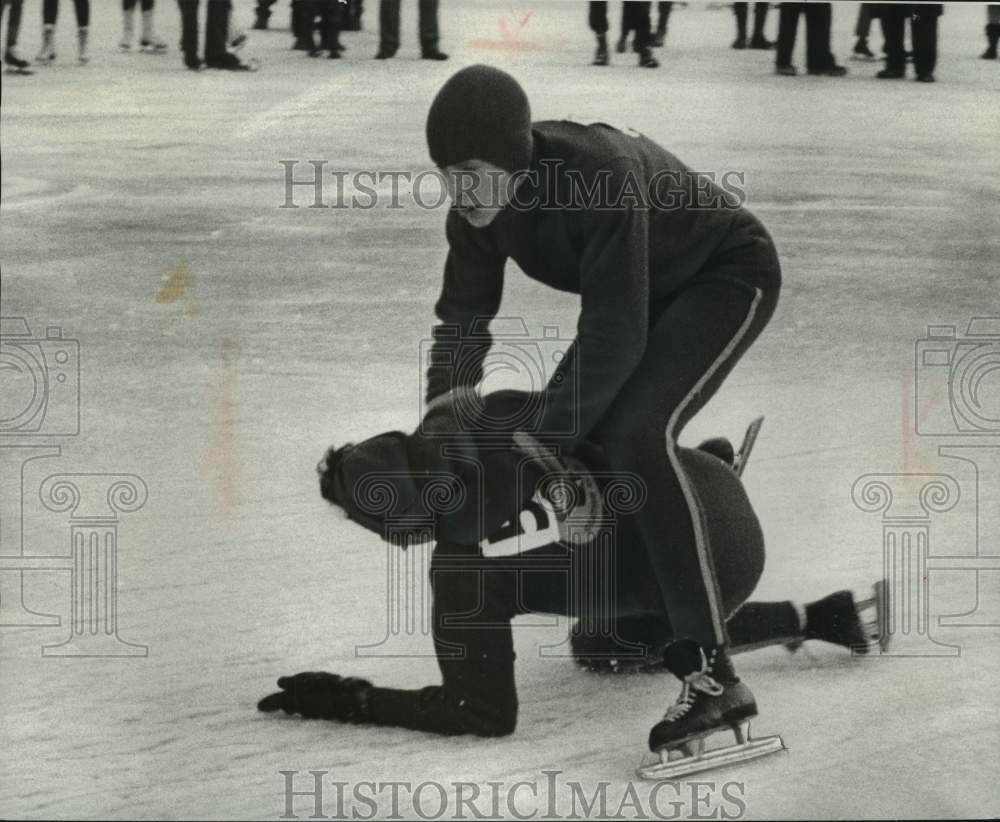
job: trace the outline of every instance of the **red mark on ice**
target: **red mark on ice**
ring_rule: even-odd
[[[524,13],[512,11],[505,17],[499,18],[498,25],[500,35],[499,39],[479,39],[468,42],[471,48],[482,49],[519,51],[541,49],[542,44],[525,39],[522,35],[534,13],[530,11]]]

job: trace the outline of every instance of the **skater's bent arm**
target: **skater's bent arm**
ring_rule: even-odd
[[[447,218],[446,229],[449,251],[445,267],[442,291],[434,310],[441,323],[433,329],[433,340],[428,367],[425,401],[429,403],[438,396],[458,386],[475,386],[482,378],[482,364],[492,343],[487,324],[498,312],[502,295],[505,257],[493,248],[484,232],[472,228],[454,211]]]
[[[581,307],[576,340],[548,387],[541,431],[542,436],[557,435],[561,445],[571,448],[580,442],[598,423],[625,382],[638,365],[645,351],[648,331],[649,303],[649,212],[641,207],[631,207],[627,203],[605,209],[592,209],[584,217],[586,242],[581,261],[580,279]],[[608,191],[615,192],[629,167],[623,163],[615,163]]]

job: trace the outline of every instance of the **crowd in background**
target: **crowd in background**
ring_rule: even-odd
[[[902,79],[910,62],[917,81],[933,83],[937,59],[938,19],[944,10],[944,4],[862,3],[858,12],[851,59],[866,61],[884,60],[885,66],[874,75],[880,79]],[[806,74],[842,78],[848,70],[836,62],[831,45],[832,3],[808,2],[754,3],[750,31],[750,3],[731,3],[735,21],[734,49],[774,50],[776,74],[793,77],[800,73],[792,62],[799,20],[804,18]],[[199,0],[176,0],[181,19],[180,53],[187,69],[209,68],[244,71],[257,69],[257,63],[239,56],[247,35],[231,24],[232,0],[206,0],[203,50],[199,50]],[[340,33],[361,30],[364,0],[290,0],[291,49],[315,57],[340,58],[345,50]],[[634,52],[642,69],[660,66],[654,50],[665,46],[673,3],[626,0],[622,3],[620,33],[614,47],[617,53]],[[163,54],[170,50],[154,30],[155,0],[122,0],[121,50]],[[25,0],[0,0],[7,23],[4,58],[8,73],[31,75],[34,70],[17,47]],[[439,47],[438,0],[416,0],[421,59],[439,61],[449,58]],[[400,46],[400,0],[379,0],[378,17],[379,46],[374,58],[382,60],[394,58]],[[610,65],[608,3],[603,0],[588,3],[588,23],[598,42],[593,62],[598,67]],[[34,64],[49,65],[57,59],[55,34],[60,0],[40,0],[42,15],[42,45]],[[77,27],[76,58],[81,65],[89,61],[90,0],[72,0]],[[986,49],[980,57],[995,60],[1000,33],[1000,4],[989,4],[986,11]],[[256,0],[254,30],[269,30],[275,0]],[[872,27],[877,19],[882,34],[881,59],[871,48]],[[769,40],[765,31],[771,9],[778,13],[776,41]],[[911,48],[904,46],[908,22]],[[136,38],[136,14],[139,12],[139,34]]]

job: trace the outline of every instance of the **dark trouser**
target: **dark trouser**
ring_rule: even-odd
[[[881,23],[885,44],[887,70],[901,73],[905,72],[906,58],[904,41],[905,19],[910,18],[914,66],[917,76],[924,76],[932,74],[936,65],[937,49],[937,15],[920,13],[920,6],[903,5],[899,7],[889,6],[882,12]]]
[[[588,10],[588,23],[591,30],[598,35],[606,35],[609,27],[607,13],[607,4],[606,0],[590,0]]]
[[[277,0],[257,0],[255,12],[257,20],[265,22],[271,17],[271,7]]]
[[[78,27],[89,27],[90,8],[89,0],[74,0],[74,5]],[[44,0],[43,5],[43,23],[46,25],[55,25],[57,21],[59,4],[59,0]]]
[[[649,46],[651,39],[651,23],[650,19],[651,3],[634,0],[627,0],[622,4],[621,35],[624,39],[630,32],[634,32],[633,47],[636,51]]]
[[[154,9],[154,4],[155,0],[141,0],[141,9],[144,11],[150,11]],[[128,11],[133,10],[137,4],[137,0],[123,0],[123,10]]]
[[[300,31],[296,32],[296,36],[313,42],[313,27],[318,27],[321,37],[321,48],[329,50],[335,48],[339,42],[341,14],[341,3],[337,0],[301,0],[303,20]]]
[[[400,44],[400,0],[380,0],[380,49],[396,51]],[[437,48],[439,41],[438,16],[438,0],[419,0],[418,7],[420,44],[423,51],[429,51]]]
[[[231,0],[207,0],[204,55],[206,63],[211,64],[224,60],[228,53],[227,45]],[[181,17],[181,49],[186,58],[196,58],[198,53],[198,8],[199,0],[178,0]]]
[[[870,3],[861,3],[855,29],[855,36],[860,40],[866,40],[869,38],[872,16]]]
[[[833,65],[834,60],[830,47],[831,3],[788,3],[782,2],[780,8],[776,60],[776,64],[780,67],[791,65],[795,42],[799,15],[804,13],[806,20],[806,55],[807,71],[822,71]]]
[[[10,11],[8,17],[6,39],[6,49],[14,48],[17,44],[22,13],[23,0],[3,0],[0,4],[0,16],[2,16],[2,11],[9,7]]]
[[[649,499],[657,501],[636,514],[643,545],[647,548],[671,624],[678,638],[694,639],[705,647],[726,644],[725,615],[712,566],[711,548],[697,491],[677,459],[677,439],[686,423],[710,400],[732,368],[764,328],[776,307],[780,285],[780,268],[774,247],[765,229],[750,214],[745,215],[748,244],[715,259],[658,314],[649,332],[646,353],[592,436],[604,446],[612,470],[636,473],[645,482]],[[663,543],[665,534],[671,535],[669,545]]]
[[[672,10],[673,2],[662,0],[657,4],[658,10],[658,19],[656,29],[657,33],[661,35],[665,34],[667,30],[669,22],[669,18]]]
[[[753,38],[759,39],[764,37],[764,30],[769,4],[765,2],[754,3],[754,19]],[[747,33],[748,2],[735,2],[733,8],[737,26],[737,38],[746,39]]]

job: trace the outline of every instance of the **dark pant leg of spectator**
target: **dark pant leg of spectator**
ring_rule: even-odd
[[[921,9],[920,5],[914,5],[914,13],[911,17],[911,34],[913,50],[914,67],[917,77],[932,76],[936,65],[937,51],[937,28],[938,18],[936,14],[926,15],[920,13]]]
[[[90,10],[90,5],[89,0],[74,0],[75,13],[78,27],[85,28],[89,26]]]
[[[904,45],[904,29],[907,10],[896,6],[883,8],[880,18],[881,26],[885,42],[886,62],[886,71],[899,73],[901,74],[905,72],[906,59]]]
[[[608,30],[607,4],[606,0],[590,0],[588,11],[588,23],[591,31],[598,35],[605,35]]]
[[[9,2],[4,2],[4,7],[9,7],[6,38],[5,44],[7,49],[11,49],[16,47],[18,39],[22,13],[23,4],[23,0],[9,0]]]
[[[380,50],[394,52],[398,49],[400,42],[400,0],[380,0],[379,18],[380,24]]]
[[[439,0],[419,0],[418,9],[418,18],[420,45],[423,53],[431,53],[437,50],[440,38],[439,33],[438,12]]]
[[[181,16],[181,49],[188,64],[193,65],[198,59],[198,47],[199,43],[198,28],[198,10],[199,0],[177,0]]]
[[[799,15],[806,3],[787,3],[783,2],[780,6],[779,13],[779,24],[776,54],[776,67],[784,67],[791,66],[796,37]]]
[[[754,4],[754,17],[753,32],[752,36],[754,40],[760,40],[764,39],[764,30],[770,3],[764,2],[759,2]]]
[[[59,0],[43,0],[43,24],[54,26],[57,21],[59,6]]]
[[[668,28],[670,15],[672,11],[673,2],[663,0],[659,0],[658,5],[658,17],[656,31],[658,35],[662,36],[666,34]]]
[[[258,21],[266,24],[271,15],[271,5],[272,7],[277,0],[257,0],[255,10],[255,14]]]
[[[638,51],[649,47],[651,39],[650,22],[650,16],[651,4],[650,0],[627,0],[623,5],[623,19],[628,22],[623,22],[623,35],[627,29],[634,31],[633,50]]]
[[[205,35],[205,62],[209,65],[224,63],[229,55],[228,43],[229,20],[231,9],[231,0],[207,0]]]
[[[872,17],[870,4],[866,3],[861,3],[858,14],[855,30],[855,36],[860,40],[864,41],[868,39],[870,32],[871,21]]]
[[[733,2],[733,11],[736,19],[737,37],[737,41],[745,41],[747,36],[747,28],[748,12],[749,2]]]
[[[807,71],[823,71],[833,65],[834,61],[830,46],[832,12],[830,3],[810,3],[806,5],[807,65]]]

